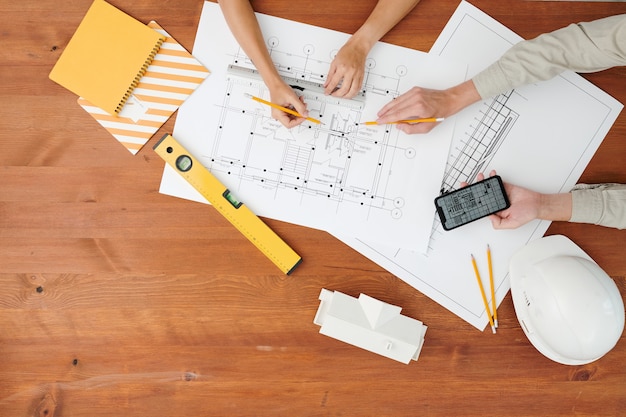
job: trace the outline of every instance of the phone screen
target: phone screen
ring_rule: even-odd
[[[445,194],[440,196],[435,199],[435,205],[443,226],[444,230],[450,230],[489,215],[505,209],[509,207],[510,203],[505,191],[501,177],[496,175],[454,191]]]

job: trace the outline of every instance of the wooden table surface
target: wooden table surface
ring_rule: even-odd
[[[133,157],[76,104],[76,96],[48,79],[48,74],[92,1],[26,0],[0,3],[0,65],[2,113],[0,119],[0,416],[466,416],[626,416],[626,335],[606,357],[585,366],[564,366],[546,359],[534,349],[518,326],[509,293],[499,309],[500,327],[497,335],[479,331],[327,233],[267,219],[267,223],[305,259],[292,276],[285,276],[211,207],[162,195],[157,192],[164,163],[151,149],[158,135]],[[429,327],[419,361],[404,365],[321,335],[313,321],[321,287],[357,296],[362,293],[402,307],[405,315],[422,320]],[[527,39],[575,22],[626,12],[626,3],[476,0],[472,3]],[[271,0],[255,3],[257,11],[346,32],[355,32],[375,2],[349,0],[294,2]],[[626,232],[589,225],[553,224],[547,233],[568,235],[598,262],[626,293]],[[114,0],[110,2],[143,22],[155,19],[188,49],[192,49],[202,1]],[[425,0],[383,40],[427,52],[457,6],[458,0]],[[626,182],[626,113],[622,113],[582,176],[582,182]],[[626,67],[584,76],[626,104]],[[173,131],[174,117],[161,130]]]

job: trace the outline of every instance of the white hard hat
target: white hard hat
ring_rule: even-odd
[[[580,365],[595,361],[607,353],[616,345],[623,331],[625,318],[624,303],[615,283],[585,252],[565,236],[555,235],[533,241],[513,255],[510,262],[510,279],[512,299],[520,325],[533,346],[551,360],[568,365]]]

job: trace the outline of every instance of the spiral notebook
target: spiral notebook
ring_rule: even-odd
[[[155,22],[151,21],[148,26],[157,31],[166,38],[159,51],[122,109],[117,116],[112,116],[82,97],[78,98],[78,103],[99,123],[133,154],[137,153],[141,148],[157,131],[206,78],[211,73],[202,64]]]
[[[141,77],[154,58],[165,38],[164,36],[103,0],[95,0],[92,4],[49,75],[50,79],[113,115],[119,113]]]

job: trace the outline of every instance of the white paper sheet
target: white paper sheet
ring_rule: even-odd
[[[405,135],[393,127],[356,125],[376,118],[376,112],[391,99],[415,84],[435,88],[445,88],[461,82],[466,76],[466,67],[426,53],[382,43],[375,45],[368,58],[364,84],[367,96],[363,109],[350,108],[351,103],[336,103],[329,97],[307,101],[311,117],[321,119],[326,125],[320,126],[307,122],[289,131],[270,117],[270,108],[243,96],[247,93],[269,100],[267,90],[261,82],[230,76],[227,70],[229,64],[254,68],[240,49],[228,28],[217,4],[205,1],[193,53],[213,74],[179,110],[173,136],[258,215],[325,230],[345,233],[349,236],[421,251],[426,251],[431,227],[432,201],[438,194],[454,126],[454,118],[445,121],[430,134],[418,137]],[[322,83],[334,55],[349,37],[345,34],[265,15],[257,14],[272,57],[281,74]],[[166,166],[160,192],[199,201],[204,199],[171,169]]]
[[[575,73],[567,72],[551,80],[523,87],[467,108],[459,115],[442,187],[446,189],[457,188],[460,181],[472,182],[478,172],[487,173],[494,168],[506,181],[545,193],[567,192],[573,187],[622,109],[623,105]],[[370,242],[343,234],[334,234],[349,245],[479,329],[484,329],[488,320],[471,263],[471,253],[476,257],[485,288],[489,288],[486,250],[487,244],[491,247],[498,305],[509,290],[508,263],[512,254],[528,242],[543,236],[550,223],[545,221],[534,221],[516,230],[494,231],[487,218],[448,232],[444,231],[435,218],[429,249],[425,254]],[[430,53],[456,59],[469,65],[469,75],[473,76],[493,62],[514,44],[522,40],[519,36],[467,2],[462,2],[438,38]]]

